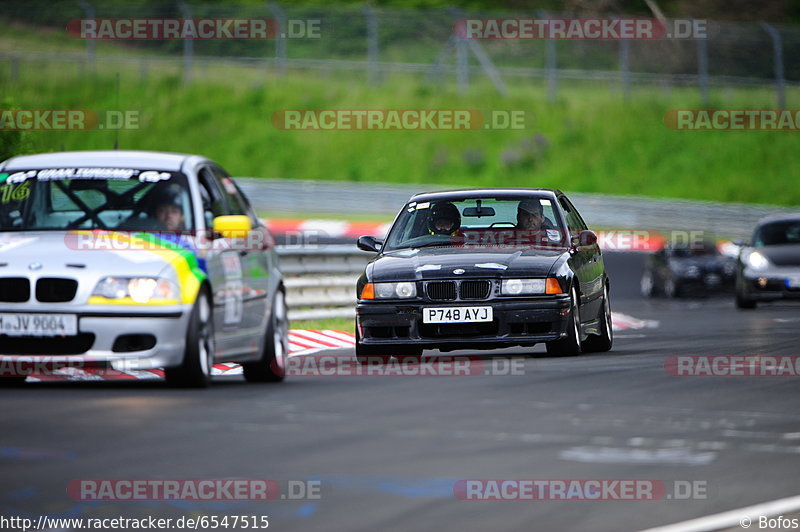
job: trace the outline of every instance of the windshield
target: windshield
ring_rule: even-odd
[[[551,200],[547,198],[531,196],[505,198],[468,198],[451,201],[429,202],[410,202],[403,210],[387,237],[384,251],[433,246],[456,247],[495,247],[528,248],[546,246],[565,246],[565,232]]]
[[[760,246],[781,245],[788,244],[800,244],[800,220],[775,222],[764,225],[757,230],[754,240],[754,246]]]
[[[180,173],[122,168],[49,168],[0,173],[0,230],[4,231],[93,229],[143,231],[173,231],[194,229],[190,197],[186,177]]]

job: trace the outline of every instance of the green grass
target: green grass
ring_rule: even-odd
[[[355,327],[355,320],[351,318],[327,318],[329,319],[317,320],[295,320],[291,321],[290,326],[293,329],[327,330],[334,330],[352,333],[354,333]]]
[[[548,102],[543,81],[509,80],[510,94],[502,98],[483,78],[474,79],[468,92],[460,94],[452,84],[438,87],[406,75],[387,76],[377,87],[365,83],[362,73],[293,73],[281,78],[261,68],[227,65],[195,68],[194,83],[186,87],[180,79],[180,65],[151,66],[143,79],[138,65],[99,65],[94,75],[69,64],[21,64],[18,81],[11,80],[9,63],[0,64],[0,85],[18,108],[63,108],[140,110],[141,129],[118,132],[121,148],[201,153],[218,161],[236,176],[249,176],[455,186],[542,186],[574,191],[792,205],[800,204],[798,133],[772,132],[681,132],[668,129],[661,120],[668,109],[702,107],[695,89],[636,88],[629,103],[623,102],[621,94],[602,84],[561,83],[557,102]],[[283,109],[329,109],[443,109],[526,110],[531,118],[523,130],[427,131],[282,131],[271,124],[273,112]],[[27,134],[28,151],[112,148],[116,137],[111,131],[31,132]],[[773,108],[774,93],[761,89],[711,90],[712,107]],[[49,36],[47,46],[75,46],[58,36]],[[115,72],[120,72],[121,87],[118,97],[115,90]],[[790,91],[788,107],[798,107]],[[25,33],[16,28],[14,37]]]

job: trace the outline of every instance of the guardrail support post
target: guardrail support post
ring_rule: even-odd
[[[189,38],[184,38],[184,57],[183,82],[185,86],[191,83],[192,75],[193,47],[193,39]],[[187,3],[183,0],[178,0],[178,7],[184,19],[191,19],[192,16],[191,11]]]
[[[761,25],[770,36],[772,40],[773,48],[775,83],[777,102],[778,109],[785,109],[785,83],[783,59],[782,40],[780,32],[775,28],[763,21]]]
[[[92,39],[85,39],[86,43],[86,62],[93,68],[95,61],[95,41]],[[95,8],[86,0],[78,0],[78,5],[83,11],[86,19],[95,19]]]

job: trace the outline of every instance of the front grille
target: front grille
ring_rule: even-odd
[[[465,280],[460,283],[459,289],[460,299],[486,299],[489,295],[491,287],[490,281],[486,280]]]
[[[61,337],[35,337],[27,336],[17,337],[0,335],[0,354],[5,355],[77,355],[82,354],[90,350],[95,340],[95,335],[90,333],[82,333],[75,336]]]
[[[28,279],[23,277],[8,277],[6,278],[0,278],[0,301],[15,303],[28,301],[30,298],[30,284]]]
[[[426,287],[428,296],[431,300],[456,300],[456,285],[454,281],[439,281],[437,282],[429,282]]]
[[[64,302],[69,302],[74,298],[78,287],[78,283],[75,279],[57,278],[40,278],[36,284],[36,299],[41,302],[49,303]]]

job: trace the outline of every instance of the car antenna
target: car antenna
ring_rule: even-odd
[[[117,71],[115,81],[115,106],[118,112],[119,108],[119,101],[120,79],[120,73]],[[119,150],[119,128],[115,128],[114,150]]]

